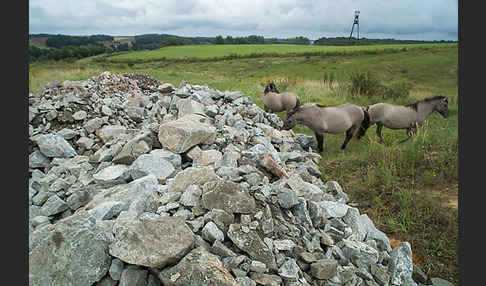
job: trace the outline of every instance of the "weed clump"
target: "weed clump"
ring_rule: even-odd
[[[366,71],[362,71],[356,72],[351,75],[351,80],[350,91],[353,96],[357,96],[376,97],[384,99],[392,99],[405,98],[409,97],[412,86],[409,82],[403,81],[393,83],[389,86],[382,84],[378,79],[374,72],[368,70]]]
[[[369,71],[364,71],[356,72],[351,75],[351,81],[350,92],[354,95],[362,95],[370,97],[378,94],[382,93],[383,86],[380,83],[376,76],[373,72],[368,70]]]

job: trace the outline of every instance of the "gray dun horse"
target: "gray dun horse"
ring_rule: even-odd
[[[442,95],[438,95],[433,97],[424,99],[405,106],[388,104],[389,103],[376,103],[365,108],[368,112],[370,116],[370,121],[367,123],[364,121],[357,135],[358,139],[362,137],[370,126],[376,123],[377,125],[376,134],[378,135],[380,142],[383,142],[383,138],[381,133],[383,125],[384,126],[391,129],[406,129],[407,135],[408,137],[400,141],[401,144],[411,138],[417,127],[421,125],[430,114],[435,111],[439,113],[445,118],[449,117],[448,98]]]
[[[274,83],[271,82],[266,85],[264,92],[263,105],[266,112],[270,111],[274,113],[284,111],[288,111],[300,105],[300,99],[296,94],[292,93],[279,93]]]
[[[314,131],[317,141],[318,152],[323,152],[323,133],[337,134],[346,132],[346,136],[341,148],[341,150],[345,149],[346,145],[353,136],[355,131],[363,125],[363,123],[369,121],[369,117],[367,113],[362,107],[352,104],[345,104],[337,106],[325,106],[313,103],[308,103],[294,109],[287,113],[287,117],[282,128],[284,130],[288,130],[292,128],[297,124],[302,124]]]

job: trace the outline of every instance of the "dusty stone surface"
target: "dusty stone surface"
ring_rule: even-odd
[[[151,267],[162,268],[167,265],[176,263],[186,255],[194,245],[194,235],[188,226],[179,218],[166,217],[152,220],[144,220],[140,221],[134,220],[117,220],[114,229],[115,241],[109,247],[109,254],[127,263]]]
[[[111,259],[107,252],[110,241],[109,238],[102,229],[97,226],[94,219],[86,213],[72,215],[57,223],[35,231],[29,236],[29,285],[90,285],[99,280],[106,274],[110,266]]]

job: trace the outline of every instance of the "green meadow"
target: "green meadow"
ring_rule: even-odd
[[[210,59],[216,59],[228,57],[254,57],[274,55],[272,56],[279,56],[309,54],[337,54],[388,50],[393,49],[400,49],[406,46],[408,48],[439,47],[449,46],[454,44],[433,43],[435,44],[418,44],[402,45],[398,44],[388,45],[347,46],[337,46],[277,45],[197,45],[169,46],[150,51],[140,51],[125,53],[108,57],[109,62],[124,62],[128,61],[143,62],[171,59],[190,59],[195,60]]]
[[[270,81],[275,82],[280,92],[287,91],[297,93],[303,103],[314,102],[326,105],[336,105],[349,102],[364,106],[379,102],[407,104],[438,94],[449,96],[450,115],[446,120],[437,113],[431,114],[413,138],[402,144],[396,143],[407,136],[404,130],[383,129],[384,144],[377,143],[376,126],[371,126],[361,140],[353,138],[344,151],[338,150],[346,135],[324,135],[324,149],[320,165],[323,181],[336,180],[363,214],[368,214],[378,228],[386,233],[395,247],[400,241],[409,241],[412,247],[414,263],[432,277],[441,277],[457,284],[458,278],[457,241],[458,237],[458,171],[458,44],[416,44],[408,45],[353,46],[343,47],[283,45],[218,45],[166,47],[158,50],[127,53],[110,56],[99,56],[78,61],[33,63],[29,67],[29,92],[36,93],[42,85],[52,80],[81,80],[108,71],[115,73],[146,73],[163,82],[169,82],[177,86],[183,81],[195,84],[206,84],[212,88],[220,90],[238,90],[251,97],[257,105],[261,107],[264,87]],[[364,74],[377,85],[387,88],[388,93],[352,93],[353,79]],[[292,130],[297,133],[314,134],[307,127],[299,125]],[[285,119],[285,113],[278,113],[281,118]]]

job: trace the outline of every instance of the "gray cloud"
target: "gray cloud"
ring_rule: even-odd
[[[214,36],[218,35],[245,36],[253,34],[269,37],[285,38],[299,36],[305,36],[313,40],[322,37],[348,36],[352,26],[355,8],[360,10],[360,37],[375,38],[417,39],[432,40],[458,40],[458,2],[448,0],[410,0],[406,1],[396,0],[344,0],[338,1],[296,0],[249,0],[245,1],[211,0],[167,0],[163,1],[147,0],[95,0],[85,1],[29,0],[29,33],[43,33],[81,35],[99,34],[118,35],[132,35],[150,33],[165,33],[183,36]]]

